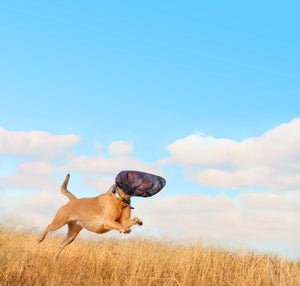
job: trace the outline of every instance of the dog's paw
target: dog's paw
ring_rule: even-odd
[[[143,225],[143,221],[138,218],[134,218],[134,224],[139,225],[139,226]]]
[[[122,233],[127,234],[128,234],[132,231],[130,230],[132,229],[128,228],[124,230],[123,229]]]

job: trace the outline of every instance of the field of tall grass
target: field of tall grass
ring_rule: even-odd
[[[97,241],[86,241],[76,240],[62,252],[57,262],[51,264],[51,259],[63,237],[59,236],[48,236],[42,244],[36,242],[37,233],[31,232],[18,232],[11,230],[1,230],[0,235],[0,285],[119,285],[200,285],[252,285],[300,285],[300,261],[287,261],[276,256],[272,257],[251,252],[227,251],[223,249],[215,249],[198,246],[187,246],[172,244],[162,241],[153,241],[145,239],[132,239],[124,240],[106,239]]]

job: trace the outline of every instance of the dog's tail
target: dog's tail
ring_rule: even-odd
[[[68,181],[69,183],[70,174],[68,174],[65,179],[61,187],[61,193],[69,198],[70,200],[77,199],[76,196],[75,196],[70,192],[67,190]]]

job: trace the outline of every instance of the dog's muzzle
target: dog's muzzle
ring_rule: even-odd
[[[116,183],[119,188],[121,188],[124,193],[131,196],[149,197],[154,195],[160,191],[166,184],[166,180],[159,176],[148,173],[137,171],[121,171],[116,177]]]

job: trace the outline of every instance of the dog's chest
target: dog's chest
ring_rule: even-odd
[[[111,229],[105,228],[104,224],[104,220],[100,218],[95,217],[95,218],[89,220],[82,223],[85,228],[90,231],[97,233],[104,233],[110,230]]]

